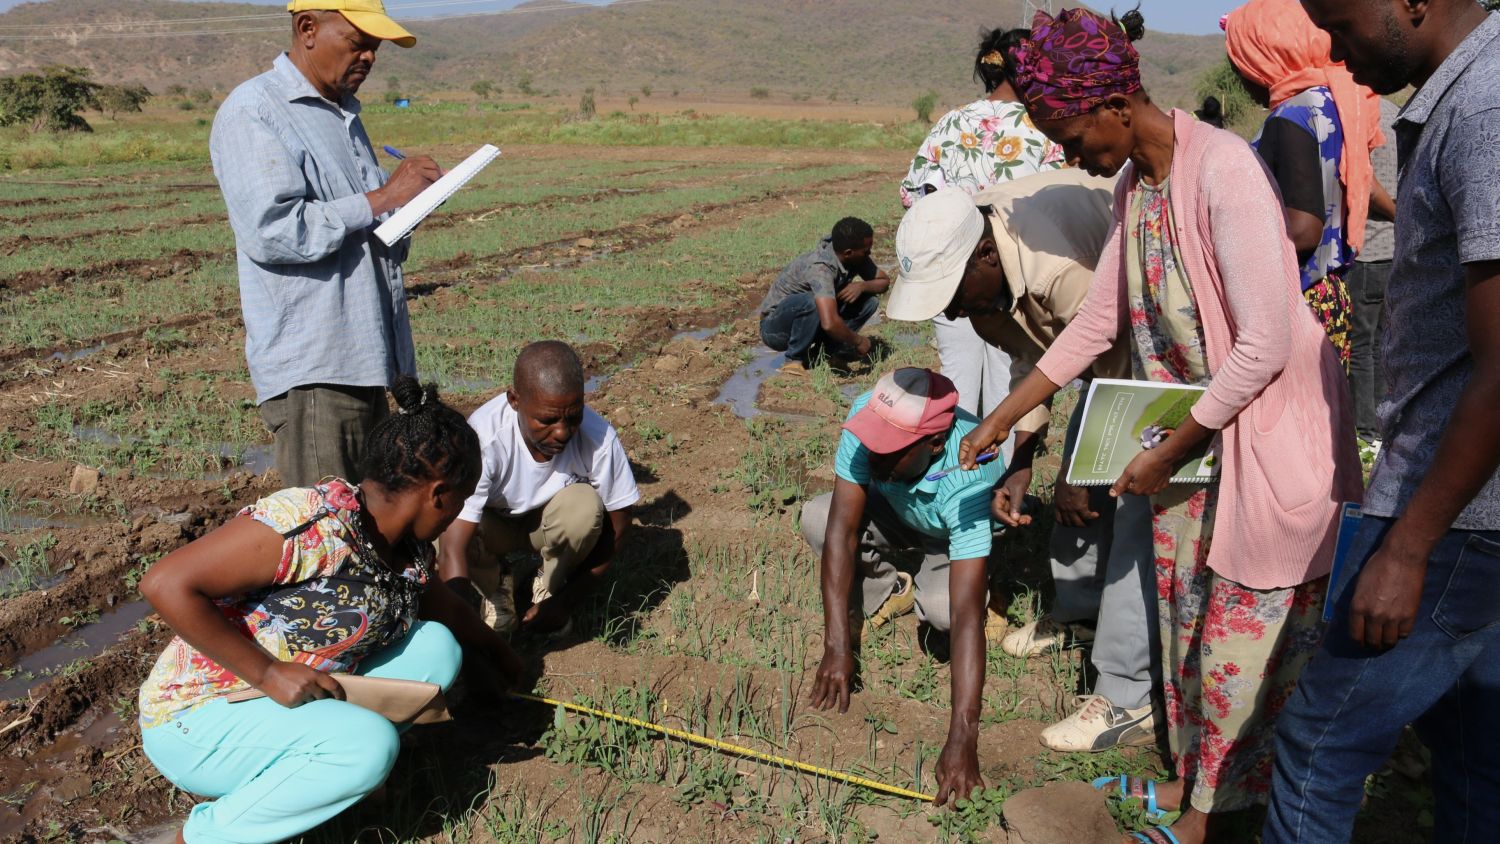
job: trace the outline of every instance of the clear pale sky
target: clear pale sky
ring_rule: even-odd
[[[1221,15],[1241,4],[1245,0],[1139,0],[1148,28],[1164,32],[1203,34],[1218,32],[1217,21]],[[399,11],[399,7],[408,3],[420,3],[422,0],[385,0],[396,17],[406,18],[478,11],[491,8],[509,8],[524,0],[476,0],[472,3],[455,4],[451,7],[426,7],[421,10]],[[1088,0],[1087,5],[1104,10],[1113,9],[1120,14],[1132,7],[1136,0]],[[1076,4],[1079,0],[1053,0],[1054,9],[1065,8]],[[10,8],[25,0],[0,0],[0,12]],[[250,2],[284,6],[286,0],[246,0]],[[582,0],[597,4],[608,0]]]
[[[1244,0],[1140,0],[1141,11],[1145,18],[1148,30],[1194,34],[1219,33],[1218,20],[1225,13],[1243,4]],[[1120,14],[1131,8],[1131,4],[1117,0],[1113,10]],[[1070,5],[1063,0],[1053,0],[1054,9]]]

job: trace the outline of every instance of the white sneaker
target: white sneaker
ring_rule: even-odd
[[[1155,721],[1150,703],[1138,709],[1127,709],[1115,706],[1101,695],[1087,695],[1077,698],[1080,708],[1063,720],[1044,729],[1040,735],[1040,742],[1050,749],[1067,752],[1098,752],[1119,746],[1145,747],[1155,743]]]
[[[1059,623],[1048,614],[1010,633],[1001,642],[1002,649],[1011,657],[1024,658],[1038,656],[1072,645],[1092,642],[1094,638],[1093,628],[1075,622]]]
[[[546,580],[539,569],[537,573],[534,577],[532,587],[532,604],[535,605],[539,604],[551,597],[551,593],[546,588]]]

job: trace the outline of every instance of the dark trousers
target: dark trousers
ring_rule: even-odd
[[[1354,579],[1389,531],[1394,520],[1366,516],[1348,553],[1348,569],[1331,593],[1336,608],[1325,638],[1278,719],[1272,792],[1262,844],[1327,844],[1348,842],[1364,796],[1363,781],[1388,759],[1405,725],[1411,722],[1432,754],[1432,777],[1436,800],[1433,840],[1445,844],[1493,841],[1500,827],[1500,599],[1500,531],[1449,531],[1429,558],[1418,616],[1411,635],[1383,654],[1368,650],[1350,639],[1348,622]]]
[[[355,483],[361,481],[361,466],[366,438],[373,429],[389,412],[384,388],[319,384],[295,388],[260,405],[260,415],[274,437],[275,465],[287,487],[309,487],[330,476],[342,478]]]
[[[787,360],[810,364],[827,342],[827,336],[822,330],[813,294],[808,293],[790,295],[783,299],[768,313],[762,316],[760,322],[760,338],[772,350],[785,352]],[[876,295],[864,294],[850,304],[838,302],[838,315],[852,331],[858,332],[876,313],[879,303]],[[850,359],[856,356],[854,350],[838,346],[831,346],[828,351]]]
[[[1351,358],[1349,374],[1354,403],[1356,429],[1360,437],[1368,441],[1379,437],[1379,423],[1376,411],[1384,391],[1380,368],[1381,335],[1386,325],[1384,303],[1385,293],[1391,272],[1392,261],[1355,262],[1346,279],[1352,308],[1350,336],[1351,340]]]

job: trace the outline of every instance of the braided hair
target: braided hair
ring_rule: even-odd
[[[1013,51],[1032,34],[1030,29],[1014,29],[1008,30],[996,28],[983,33],[974,64],[974,78],[984,86],[986,94],[992,93],[1004,83],[1015,85]]]
[[[478,436],[460,413],[439,400],[436,385],[423,385],[413,376],[402,375],[390,389],[399,410],[377,424],[367,438],[362,466],[363,479],[372,481],[393,492],[436,478],[446,479],[461,488],[478,479],[481,469],[481,448]]]

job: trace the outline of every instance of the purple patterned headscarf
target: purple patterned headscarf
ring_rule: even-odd
[[[1142,89],[1138,54],[1124,30],[1115,22],[1086,9],[1064,9],[1055,18],[1042,11],[1035,13],[1031,36],[1016,51],[1016,85],[1032,119],[1062,119],[1088,113],[1116,93],[1129,94]]]

